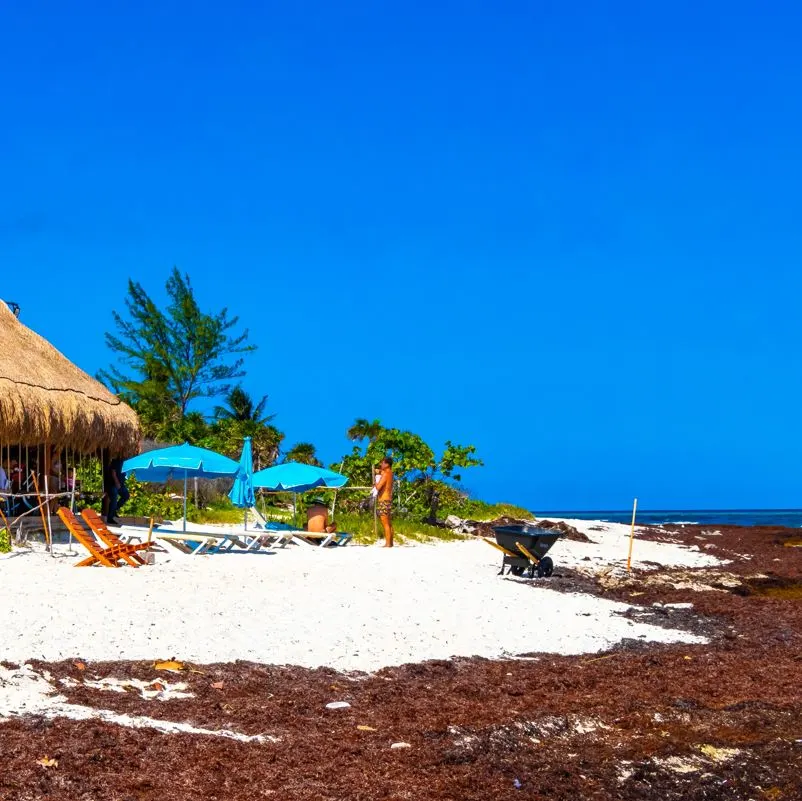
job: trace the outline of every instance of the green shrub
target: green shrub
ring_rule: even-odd
[[[422,542],[435,540],[446,541],[452,541],[466,539],[463,535],[457,534],[450,529],[430,525],[398,517],[393,519],[393,525],[395,540],[399,545],[408,540]],[[383,539],[383,531],[380,520],[376,521],[374,535],[374,518],[372,514],[362,514],[345,513],[334,515],[338,530],[352,534],[354,543],[371,545],[379,539]]]
[[[0,553],[9,553],[12,549],[11,540],[11,536],[9,531],[6,527],[0,530]]]
[[[521,507],[506,503],[492,504],[472,499],[466,499],[461,503],[451,513],[463,518],[484,522],[488,522],[503,517],[508,517],[527,520],[534,518],[533,513]]]

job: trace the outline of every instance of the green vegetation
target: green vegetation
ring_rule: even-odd
[[[244,510],[230,506],[225,509],[222,505],[217,507],[188,508],[188,519],[192,522],[203,524],[243,524],[244,516]]]
[[[312,443],[304,442],[299,442],[290,448],[285,455],[285,461],[289,461],[318,466],[323,466],[323,463],[317,458],[316,448]]]
[[[114,364],[98,375],[137,411],[146,438],[165,444],[188,442],[238,459],[245,435],[251,437],[256,470],[283,460],[323,466],[313,443],[300,441],[282,453],[283,433],[273,425],[274,415],[267,414],[267,394],[257,401],[235,382],[245,376],[245,356],[254,350],[245,331],[237,332],[238,320],[225,309],[209,312],[200,309],[189,278],[174,268],[166,283],[168,303],[162,310],[138,282],[129,281],[124,315],[114,313],[115,332],[106,334],[106,341],[114,356]],[[448,439],[438,451],[415,432],[383,425],[379,419],[358,418],[346,433],[354,447],[330,468],[348,475],[350,486],[373,486],[373,470],[385,456],[392,456],[396,487],[395,528],[401,538],[448,538],[456,535],[430,524],[451,514],[481,520],[502,516],[531,517],[527,511],[508,505],[493,506],[473,499],[461,488],[462,470],[483,465],[474,445],[459,445]],[[126,515],[175,519],[182,515],[182,486],[160,487],[129,480],[130,499],[124,509]],[[240,522],[243,513],[231,505],[219,485],[205,486],[188,506],[188,519],[197,522]],[[337,520],[351,520],[358,539],[373,538],[373,517],[366,513],[367,492],[341,492],[338,497]],[[102,492],[102,479],[98,464],[80,467],[79,476],[83,491]],[[208,417],[192,405],[217,400]],[[287,513],[279,508],[288,499],[271,497],[277,517]]]
[[[400,518],[393,521],[396,543],[401,544],[407,541],[425,542],[434,540],[445,541],[451,541],[464,539],[463,535],[456,534],[452,530],[406,519]],[[354,542],[358,544],[370,545],[376,542],[379,537],[383,538],[381,525],[377,524],[378,537],[374,532],[374,520],[373,515],[361,514],[346,514],[337,514],[336,519],[338,530],[350,533],[354,536]]]
[[[433,520],[446,509],[456,509],[466,493],[461,493],[455,485],[461,480],[459,469],[482,466],[482,461],[476,457],[476,446],[459,446],[447,440],[439,458],[430,445],[414,432],[384,427],[379,420],[358,419],[347,432],[350,440],[360,442],[342,460],[342,470],[356,486],[372,485],[373,469],[385,455],[393,457],[393,472],[397,481],[398,503],[404,514],[416,520]]]
[[[117,390],[145,408],[143,424],[161,423],[168,425],[178,422],[187,415],[189,403],[201,397],[218,397],[230,391],[230,382],[244,376],[242,355],[256,349],[247,343],[248,331],[232,336],[230,332],[238,323],[238,317],[230,318],[226,308],[215,314],[204,313],[199,308],[188,276],[174,268],[165,286],[170,300],[167,310],[161,310],[138,282],[129,280],[126,304],[128,320],[113,312],[117,334],[106,333],[106,344],[118,356],[114,364],[101,376]]]
[[[10,532],[9,532],[8,528],[4,527],[0,529],[0,553],[9,553],[12,549]]]
[[[461,517],[481,522],[488,522],[503,517],[508,517],[518,519],[530,519],[534,517],[531,511],[514,505],[502,503],[498,504],[489,504],[482,501],[466,498],[454,513]]]

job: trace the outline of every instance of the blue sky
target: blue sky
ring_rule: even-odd
[[[487,466],[465,475],[476,494],[544,509],[624,508],[638,495],[642,508],[791,507],[800,505],[802,173],[801,8],[792,2],[579,2],[103,3],[78,0],[60,8],[39,1],[0,8],[0,261],[2,296],[22,304],[24,320],[91,373],[109,362],[102,338],[132,276],[159,298],[172,264],[189,273],[203,306],[236,311],[260,350],[249,360],[246,390],[267,395],[289,442],[311,439],[329,462],[347,450],[344,431],[357,415],[417,431],[432,441],[475,443]],[[298,320],[307,299],[318,305],[311,324]]]

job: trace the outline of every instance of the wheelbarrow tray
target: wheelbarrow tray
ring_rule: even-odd
[[[519,543],[539,559],[543,558],[561,535],[559,531],[528,525],[495,526],[493,530],[498,544],[510,551],[517,552],[516,543]]]
[[[558,531],[530,525],[507,525],[493,528],[497,544],[508,553],[504,555],[502,566],[502,573],[505,566],[509,566],[511,572],[516,575],[521,575],[527,568],[533,576],[535,568],[562,534]],[[549,558],[544,566],[546,570],[545,574],[550,576],[552,565]],[[536,559],[534,564],[518,546],[519,544]]]

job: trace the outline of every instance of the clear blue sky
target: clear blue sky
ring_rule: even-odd
[[[796,2],[385,2],[167,2],[50,4],[39,0],[0,8],[0,259],[2,296],[22,303],[24,319],[90,373],[109,362],[102,338],[132,276],[159,297],[172,264],[189,273],[204,306],[236,311],[260,350],[249,360],[248,391],[267,395],[289,442],[312,439],[329,462],[347,450],[344,431],[355,416],[376,417],[431,439],[475,443],[487,466],[465,476],[476,494],[544,508],[623,508],[637,495],[644,508],[801,506],[802,250],[802,8]],[[295,323],[306,298],[320,303],[316,323]],[[312,367],[323,377],[309,386]]]

